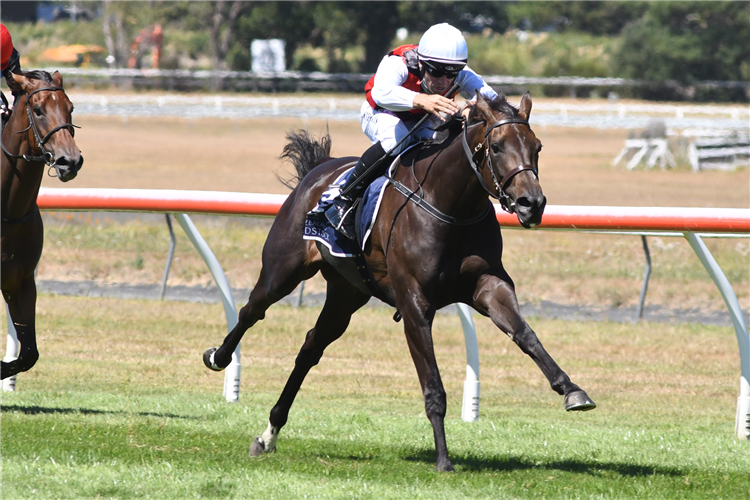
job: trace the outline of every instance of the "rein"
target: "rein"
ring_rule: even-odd
[[[498,199],[503,210],[511,214],[515,213],[515,204],[505,192],[514,176],[524,171],[531,171],[538,179],[538,170],[530,164],[519,165],[505,175],[502,180],[498,183],[491,161],[488,138],[491,131],[500,126],[517,123],[525,125],[530,128],[528,121],[517,117],[497,121],[486,128],[484,135],[484,140],[476,146],[472,152],[467,140],[467,126],[464,127],[462,137],[462,145],[470,165],[477,177],[480,184],[491,197]],[[477,164],[474,160],[474,156],[482,150],[485,147],[485,156],[493,182],[498,194],[494,194],[487,186]]]
[[[492,203],[488,203],[487,207],[481,215],[468,219],[458,219],[441,211],[425,200],[424,194],[418,194],[404,185],[404,184],[396,180],[391,173],[391,169],[388,169],[384,175],[387,180],[396,190],[407,198],[407,201],[411,201],[420,208],[424,209],[429,215],[442,222],[451,225],[471,225],[483,220],[492,209]]]
[[[34,120],[31,109],[30,97],[38,92],[47,91],[64,91],[63,87],[47,87],[34,90],[30,93],[25,94],[25,105],[30,126],[16,133],[22,134],[32,130],[37,147],[42,151],[42,155],[37,156],[31,155],[16,155],[8,151],[3,143],[2,149],[6,155],[17,160],[21,158],[28,162],[43,162],[49,167],[48,174],[52,177],[56,176],[49,173],[55,166],[55,158],[53,153],[45,149],[44,146],[54,133],[62,129],[67,128],[71,129],[80,127],[76,126],[71,123],[65,123],[55,127],[42,137]]]

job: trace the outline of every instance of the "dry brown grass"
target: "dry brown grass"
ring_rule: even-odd
[[[103,187],[181,189],[283,193],[289,192],[276,178],[290,169],[277,158],[285,143],[285,132],[307,125],[316,136],[330,129],[335,156],[358,155],[369,145],[357,122],[323,122],[319,120],[277,119],[234,121],[227,120],[133,119],[84,117],[76,120],[82,127],[76,137],[87,161],[78,178],[66,185],[45,177],[44,187]],[[535,131],[545,145],[541,157],[541,182],[551,205],[580,205],[728,207],[750,207],[749,171],[692,173],[689,169],[634,171],[609,165],[627,139],[628,131],[540,127]],[[632,236],[605,236],[555,232],[506,230],[505,262],[515,280],[522,301],[549,300],[566,304],[591,304],[605,307],[636,304],[645,262],[639,238]],[[68,241],[49,224],[46,246],[38,274],[40,279],[95,280],[107,283],[160,283],[169,242],[163,222],[159,221],[158,229],[132,229],[133,238],[142,238],[141,248],[129,247],[93,248],[75,240]],[[654,269],[646,303],[672,307],[693,307],[724,310],[723,300],[685,241],[679,238],[650,238]],[[251,288],[258,276],[260,251],[269,219],[259,223],[261,231],[244,230],[246,220],[227,218],[209,220],[196,218],[196,223],[219,258],[233,287]],[[744,309],[749,307],[748,239],[708,242],[722,266],[729,266],[730,277]],[[177,228],[178,249],[169,284],[207,285],[213,282],[204,265]],[[76,220],[106,225],[106,216],[55,214],[71,228]],[[322,291],[325,286],[319,277],[306,284],[309,291]]]

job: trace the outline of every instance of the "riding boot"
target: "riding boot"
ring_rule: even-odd
[[[332,225],[349,239],[355,239],[354,222],[353,212],[356,205],[355,202],[362,197],[367,187],[373,180],[382,175],[387,167],[388,161],[383,161],[386,154],[381,144],[377,142],[364,153],[340,190],[340,195],[334,199],[330,207],[326,210],[325,215]]]

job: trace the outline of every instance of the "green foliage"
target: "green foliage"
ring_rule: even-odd
[[[643,17],[629,24],[623,29],[612,59],[613,76],[659,81],[672,80],[686,86],[701,80],[747,81],[750,77],[750,3],[727,0],[718,1],[709,3],[691,0],[682,2],[654,2]],[[727,90],[720,89],[686,96],[700,100],[717,99],[745,99],[741,89]],[[671,98],[669,94],[656,94],[654,98]]]
[[[617,35],[626,24],[641,17],[648,7],[647,2],[623,2],[601,1],[571,2],[544,2],[514,2],[509,4],[507,9],[510,25],[521,29],[535,31],[569,31],[589,33],[595,35]]]
[[[483,74],[502,74],[532,76],[594,76],[644,79],[659,83],[648,90],[621,89],[624,94],[644,92],[648,98],[710,100],[747,100],[746,89],[691,89],[699,81],[750,81],[750,5],[746,2],[607,2],[481,2],[291,1],[287,2],[245,2],[235,25],[223,63],[231,70],[248,70],[251,66],[250,45],[254,39],[280,38],[286,41],[286,67],[291,69],[373,73],[385,52],[402,42],[395,40],[396,30],[402,26],[409,30],[408,42],[417,42],[422,32],[434,23],[449,22],[463,30],[469,39],[471,66]],[[215,2],[134,2],[122,1],[102,3],[103,17],[89,22],[9,25],[21,53],[33,61],[45,48],[75,43],[107,45],[102,29],[107,22],[111,33],[109,50],[114,50],[118,66],[125,66],[130,43],[141,29],[158,22],[164,27],[163,68],[210,68],[214,50],[210,35]],[[519,28],[529,37],[526,42],[512,41]]]
[[[472,35],[467,36],[470,54],[470,66],[481,74],[496,74],[520,76],[574,76],[597,77],[608,76],[609,70],[608,64],[611,42],[609,38],[576,33],[525,33],[519,39],[518,32],[509,32],[504,35],[494,35],[490,36]]]
[[[688,85],[697,81],[712,80],[747,81],[750,77],[750,4],[743,2],[657,2],[652,4],[645,15],[624,28],[613,56],[613,68],[617,68],[617,76],[657,81],[672,80]]]
[[[436,1],[416,2],[403,1],[398,3],[399,16],[401,25],[412,31],[423,32],[433,25],[438,23],[447,22],[466,32],[473,32],[480,31],[484,28],[500,33],[504,32],[508,26],[505,2],[486,2]]]

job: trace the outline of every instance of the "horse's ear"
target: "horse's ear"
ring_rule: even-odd
[[[493,114],[491,109],[487,101],[483,95],[477,90],[476,93],[476,109],[486,122],[491,122]]]
[[[52,76],[53,81],[57,87],[63,87],[63,79],[62,74],[58,72],[60,71],[55,71],[53,75]]]
[[[528,122],[532,107],[532,101],[529,90],[523,96],[520,103],[518,115]]]
[[[8,84],[11,91],[16,92],[27,92],[27,87],[29,86],[29,82],[27,78],[21,75],[14,73],[10,73],[10,77],[6,77],[6,81]]]

